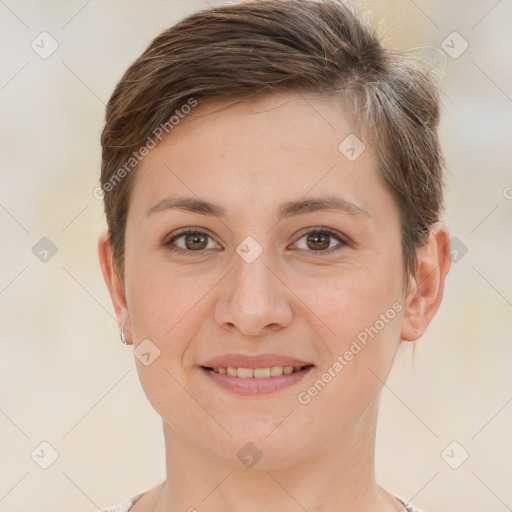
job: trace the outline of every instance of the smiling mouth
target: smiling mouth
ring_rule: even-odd
[[[225,354],[217,356],[198,367],[207,378],[217,386],[235,394],[248,396],[263,395],[279,391],[297,384],[315,369],[315,365],[303,360],[278,354],[260,354],[256,356],[250,356],[242,354]]]
[[[232,377],[237,377],[243,379],[247,379],[254,378],[252,379],[275,377],[279,377],[283,375],[290,375],[313,367],[313,365],[309,364],[304,366],[277,366],[257,368],[235,367],[208,367],[202,366],[203,369],[222,375],[226,375]]]

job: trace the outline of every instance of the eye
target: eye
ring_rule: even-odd
[[[301,232],[302,235],[296,244],[305,238],[305,247],[298,247],[302,250],[305,250],[309,252],[322,254],[334,252],[350,243],[340,234],[335,231],[328,228],[318,228],[310,229],[309,227],[309,231]],[[333,238],[340,242],[333,250],[331,244],[331,243]]]
[[[308,228],[298,233],[302,235],[295,244],[305,239],[305,247],[298,248],[314,254],[317,253],[320,255],[334,252],[350,244],[342,235],[335,231],[328,228]],[[189,228],[177,233],[168,240],[163,245],[173,252],[182,253],[187,253],[191,255],[198,256],[203,255],[205,250],[215,248],[209,245],[209,240],[215,245],[212,239],[207,233],[196,228]],[[333,250],[331,244],[333,238],[339,242]],[[182,238],[182,246],[175,243]]]
[[[175,235],[163,244],[170,250],[179,253],[189,253],[195,255],[202,255],[205,249],[210,249],[213,247],[208,247],[208,240],[213,241],[209,235],[203,231],[193,228],[184,230]],[[183,239],[183,245],[181,246],[175,247],[176,241],[181,239]]]

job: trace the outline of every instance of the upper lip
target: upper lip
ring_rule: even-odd
[[[221,367],[263,368],[275,366],[291,366],[298,367],[312,365],[312,363],[283,355],[275,354],[262,354],[253,356],[240,354],[231,353],[217,356],[203,363],[201,366],[212,368]]]

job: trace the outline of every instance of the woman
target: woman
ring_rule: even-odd
[[[102,139],[103,154],[101,179],[108,229],[99,239],[99,260],[118,318],[122,341],[133,346],[139,375],[146,396],[163,421],[166,452],[166,481],[108,510],[139,512],[210,511],[413,511],[413,506],[379,486],[374,475],[374,448],[379,396],[400,343],[419,340],[438,309],[449,264],[449,230],[439,219],[442,206],[443,160],[438,140],[439,98],[431,75],[408,57],[386,50],[351,8],[334,0],[263,0],[217,7],[193,14],[159,35],[125,73],[109,101]]]

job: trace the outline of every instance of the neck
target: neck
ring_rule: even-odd
[[[258,468],[258,463],[250,469],[233,466],[180,435],[170,426],[164,422],[164,432],[167,456],[167,478],[152,510],[159,512],[172,512],[177,511],[202,512],[233,511],[259,512],[263,510],[279,510],[285,512],[322,512],[335,510],[341,512],[397,511],[401,509],[400,504],[376,483],[374,472],[374,450],[378,403],[373,403],[362,419],[348,431],[340,431],[336,438],[326,440],[308,457],[299,457],[286,466]]]

